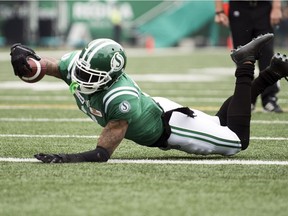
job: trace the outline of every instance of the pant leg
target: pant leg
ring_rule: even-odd
[[[171,129],[171,134],[168,140],[168,147],[182,151],[191,154],[196,154],[205,155],[212,154],[229,155],[233,155],[241,151],[241,145],[240,140],[236,134],[227,127],[220,125],[205,114],[204,115],[200,112],[194,110],[196,114],[196,117],[192,118],[182,113],[177,112],[173,112],[169,122]]]

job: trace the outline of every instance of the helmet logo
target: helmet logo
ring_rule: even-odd
[[[116,52],[111,59],[111,62],[110,63],[112,71],[118,71],[122,69],[124,67],[125,61],[122,55],[118,52]]]

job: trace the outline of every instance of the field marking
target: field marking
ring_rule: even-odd
[[[66,104],[15,104],[13,105],[0,105],[0,109],[3,110],[16,110],[23,109],[27,110],[34,109],[32,110],[41,109],[53,109],[70,110],[78,110],[77,105],[71,104],[72,105]]]
[[[0,118],[0,122],[92,122],[92,120],[88,118]],[[251,120],[251,123],[254,124],[288,124],[288,121],[284,120]]]
[[[231,71],[236,70],[233,68],[228,68],[214,68],[213,69],[209,68],[190,69],[188,73],[175,74],[171,73],[167,73],[139,74],[135,74],[129,73],[129,76],[133,78],[137,82],[165,83],[186,82],[192,83],[199,82],[213,82],[223,80],[223,77],[231,77]],[[23,89],[30,89],[36,91],[69,91],[69,86],[65,82],[57,81],[43,81],[36,83],[31,84],[18,80],[16,81],[5,81],[0,84],[0,89],[6,90],[13,89],[13,90],[18,89],[22,90]],[[213,76],[210,75],[213,74]],[[214,75],[217,74],[217,76]]]
[[[69,135],[51,134],[41,134],[43,135],[37,134],[0,134],[0,138],[81,138],[92,139],[99,138],[99,136],[97,135]],[[250,137],[251,140],[269,140],[274,141],[272,140],[283,141],[287,141],[288,139],[288,137]]]
[[[94,122],[91,119],[87,118],[0,118],[0,122]]]
[[[99,138],[99,136],[97,135],[64,135],[52,134],[48,135],[42,134],[43,135],[27,134],[0,134],[0,138],[6,137],[11,138],[83,138],[92,139]]]
[[[106,163],[115,164],[170,164],[175,165],[179,164],[190,165],[288,165],[288,161],[274,161],[252,160],[221,160],[169,160],[163,160],[157,159],[159,160],[141,159],[111,159]],[[0,162],[26,162],[39,163],[40,161],[36,159],[32,158],[13,158],[9,157],[7,158],[0,158]]]
[[[0,138],[83,138],[92,139],[99,138],[99,136],[97,135],[67,135],[51,134],[47,135],[43,134],[42,135],[36,134],[38,135],[32,134],[0,134]],[[283,141],[287,141],[288,139],[288,137],[250,137],[251,140],[269,140],[274,141],[272,140]]]
[[[223,79],[223,76],[212,76],[207,74],[203,74],[202,75],[200,71],[199,74],[180,74],[165,74],[128,74],[137,82],[142,82],[161,83],[190,82],[188,83],[203,82],[215,82]],[[9,89],[18,90],[23,90],[44,91],[69,91],[69,87],[66,83],[58,81],[53,81],[49,82],[45,81],[40,82],[31,84],[30,83],[26,83],[22,81],[5,81],[1,83],[0,88],[2,90],[11,90]]]
[[[252,160],[188,160],[148,160],[150,159],[142,160],[130,160],[116,159],[112,159],[107,162],[112,163],[121,163],[119,164],[125,163],[146,164],[183,164],[190,165],[188,164],[195,165],[288,165],[288,161],[272,161]]]
[[[288,124],[288,121],[284,120],[251,120],[251,123],[258,124]]]

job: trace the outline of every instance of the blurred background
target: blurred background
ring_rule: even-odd
[[[111,38],[129,47],[145,47],[149,49],[171,47],[184,47],[189,48],[211,46],[231,46],[229,30],[214,23],[214,1],[183,1],[179,0],[171,1],[162,0],[156,1],[128,1],[106,0],[86,0],[78,1],[70,0],[52,1],[35,0],[31,1],[0,1],[0,46],[8,46],[17,42],[32,46],[39,46],[56,48],[61,47],[71,47],[76,48],[81,47],[92,39],[103,37]],[[284,18],[280,24],[275,30],[276,36],[276,46],[288,47],[288,15],[287,2],[282,2]]]

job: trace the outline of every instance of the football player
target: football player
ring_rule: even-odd
[[[149,147],[157,147],[164,150],[175,149],[192,154],[206,155],[211,154],[219,154],[225,156],[233,155],[247,148],[249,144],[251,109],[251,97],[257,97],[268,86],[273,84],[282,78],[288,76],[288,61],[285,55],[278,54],[273,57],[270,64],[253,82],[254,64],[262,47],[273,38],[273,34],[267,34],[258,37],[242,47],[232,51],[231,56],[237,67],[235,74],[236,80],[234,94],[225,101],[215,116],[208,115],[198,110],[188,108],[167,99],[158,97],[154,98],[142,92],[138,85],[125,73],[127,58],[123,46],[110,39],[99,39],[91,41],[82,51],[74,51],[65,55],[59,60],[55,60],[48,58],[43,58],[39,61],[46,64],[47,68],[46,74],[61,79],[66,82],[74,96],[79,109],[92,119],[103,127],[95,149],[73,154],[65,154],[41,153],[34,155],[37,159],[45,163],[94,162],[106,162],[124,138],[131,140],[138,144]],[[16,75],[20,76],[25,75],[27,67],[26,57],[31,57],[39,60],[40,58],[33,50],[19,43],[11,47],[11,61]]]

